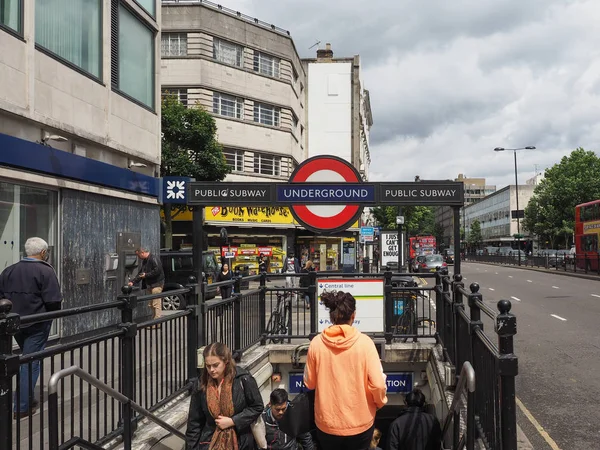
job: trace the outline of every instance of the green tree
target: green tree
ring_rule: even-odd
[[[405,206],[402,213],[405,219],[404,228],[405,232],[409,235],[426,234],[435,235],[435,215],[434,208],[422,206]],[[386,229],[397,229],[396,218],[399,209],[395,206],[380,206],[372,209],[371,212],[378,225]]]
[[[562,158],[560,162],[545,171],[545,177],[535,189],[534,194],[525,209],[525,216],[523,222],[525,228],[539,237],[541,241],[550,241],[553,247],[563,240],[566,247],[569,242],[569,236],[574,228],[575,205],[600,198],[600,158],[592,151],[587,151],[582,148],[578,148],[569,155]]]
[[[165,96],[162,102],[161,118],[162,134],[162,142],[161,177],[174,176],[190,177],[198,181],[222,181],[230,171],[223,154],[221,145],[216,140],[217,127],[214,118],[199,105],[188,108],[172,96]],[[172,248],[172,219],[187,208],[167,203],[163,205],[165,225],[165,246]]]
[[[468,237],[468,243],[471,247],[478,248],[482,245],[483,241],[480,222],[478,220],[474,220],[472,224],[471,223],[471,228]]]

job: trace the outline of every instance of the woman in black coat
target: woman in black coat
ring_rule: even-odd
[[[220,272],[217,277],[218,282],[228,281],[232,280],[232,274],[227,263],[224,263]],[[222,299],[226,299],[231,297],[232,290],[233,286],[231,285],[221,286],[219,288]]]
[[[198,387],[192,395],[189,412],[186,439],[188,450],[251,450],[256,448],[250,426],[262,413],[264,406],[256,381],[245,369],[236,367],[230,350],[225,344],[215,343],[206,347],[203,353],[204,363]]]

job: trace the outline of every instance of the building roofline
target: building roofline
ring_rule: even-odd
[[[508,185],[486,196],[479,199],[479,201],[466,206],[463,208],[466,210],[471,207],[477,205],[483,201],[496,195],[508,190],[513,186],[516,186],[514,185]],[[520,189],[525,188],[535,188],[535,186],[529,185],[524,185],[520,184],[519,187]]]

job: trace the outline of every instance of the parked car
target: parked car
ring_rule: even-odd
[[[489,247],[484,247],[483,252],[484,255],[494,255],[498,253],[499,247],[487,246]]]
[[[449,264],[454,264],[454,250],[450,249],[445,249],[443,255],[446,263]]]
[[[161,250],[160,255],[161,261],[165,275],[165,284],[163,290],[165,292],[183,288],[188,282],[189,276],[196,275],[196,271],[194,267],[193,256],[192,252],[188,250],[175,251],[169,250]],[[219,268],[215,252],[203,251],[204,278],[209,284],[216,280]],[[184,309],[186,306],[184,297],[176,295],[166,295],[163,299],[163,310],[175,310]],[[216,296],[216,292],[208,291],[206,299],[209,300]]]
[[[424,257],[424,262],[420,263],[418,271],[421,272],[436,272],[438,268],[445,269],[447,272],[447,264],[444,260],[443,256],[439,254],[429,255]]]

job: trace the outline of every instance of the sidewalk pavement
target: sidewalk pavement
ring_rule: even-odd
[[[525,266],[521,266],[509,264],[503,264],[494,262],[482,261],[469,260],[465,260],[464,263],[469,263],[482,264],[494,266],[499,266],[525,270],[534,271],[543,273],[554,274],[573,277],[577,278],[600,281],[600,276],[595,274],[574,272],[553,269],[549,269],[538,267]]]

